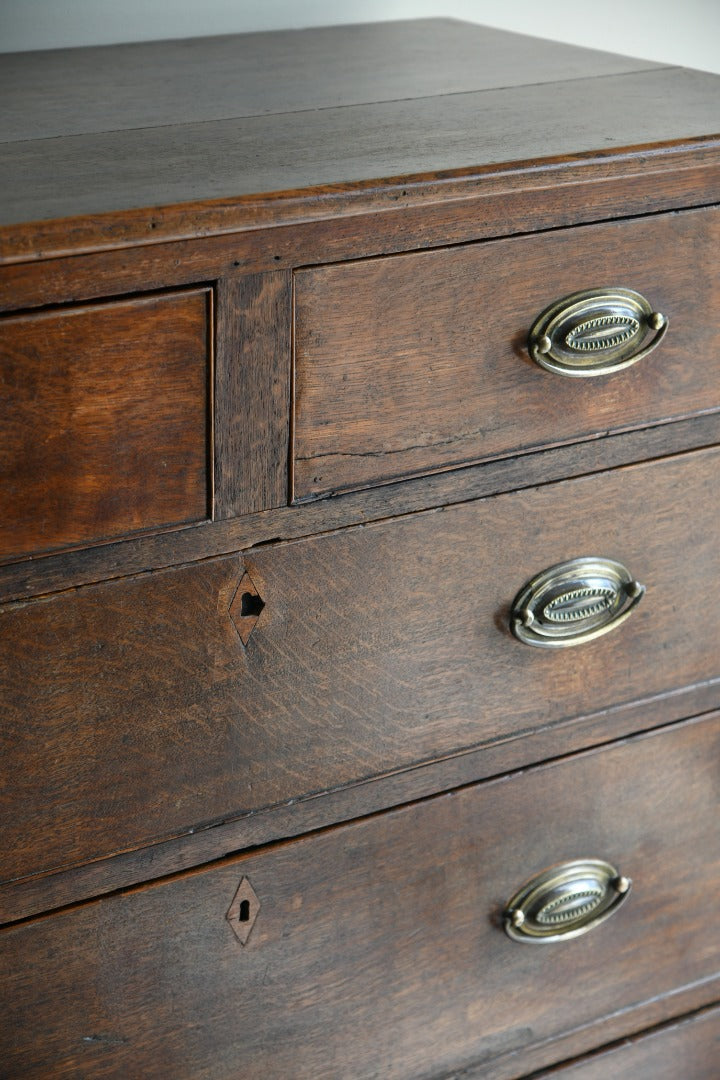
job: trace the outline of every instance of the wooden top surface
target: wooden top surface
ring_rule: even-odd
[[[444,19],[421,20],[33,52],[0,55],[0,142],[173,125],[418,98],[651,69],[659,65]]]
[[[190,207],[218,202],[217,231],[254,226],[252,200],[270,195],[315,200],[330,192],[384,184],[390,180],[425,183],[514,164],[522,166],[637,148],[652,148],[715,138],[720,132],[720,77],[440,19],[4,55],[0,60],[0,257],[9,261],[66,252],[193,235]],[[156,210],[185,206],[187,222],[177,213],[162,221]],[[118,218],[123,218],[122,241],[117,236]]]

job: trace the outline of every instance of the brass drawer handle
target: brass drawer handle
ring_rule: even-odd
[[[592,640],[620,625],[630,614],[646,590],[622,564],[614,560],[597,557],[581,557],[550,567],[528,581],[516,596],[511,607],[510,627],[514,635],[525,644],[548,648],[569,647]]]
[[[648,355],[660,344],[668,329],[668,319],[654,309],[640,293],[621,288],[577,292],[554,303],[539,316],[530,330],[528,348],[531,358],[545,369],[568,377],[587,377],[608,374],[633,365]],[[639,348],[650,329],[657,331],[655,337],[643,348]]]
[[[578,937],[603,922],[621,906],[629,894],[632,884],[630,879],[619,874],[615,868],[603,860],[589,859],[568,862],[541,872],[520,889],[509,902],[504,913],[504,927],[507,934],[516,941],[535,943],[550,943]]]

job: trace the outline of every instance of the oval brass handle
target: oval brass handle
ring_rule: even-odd
[[[597,557],[581,557],[552,566],[529,580],[517,594],[511,607],[510,627],[514,635],[525,644],[548,648],[569,647],[592,640],[618,626],[627,618],[644,594],[645,588],[630,573],[624,565],[614,560]]]
[[[588,859],[569,862],[547,869],[534,877],[515,893],[507,905],[503,915],[505,932],[514,940],[533,943],[550,943],[577,937],[605,921],[628,897],[632,884],[630,879],[619,874],[613,866],[603,860]]]
[[[574,293],[550,305],[537,319],[530,330],[528,348],[531,358],[545,369],[568,377],[589,377],[612,373],[634,364],[650,354],[660,343],[668,329],[668,319],[654,309],[641,294],[627,289],[605,288]],[[656,330],[656,335],[644,348],[640,347],[649,330]]]

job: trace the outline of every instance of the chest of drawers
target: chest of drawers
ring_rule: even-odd
[[[2,694],[0,948],[3,992],[2,1077],[492,1078],[605,1075],[709,1080],[718,1074],[720,791],[720,553],[717,542],[720,451],[719,78],[441,20],[427,21],[4,57],[0,233],[0,376],[2,380],[0,630]]]

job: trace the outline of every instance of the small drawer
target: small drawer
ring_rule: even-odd
[[[210,291],[196,290],[55,309],[0,319],[0,380],[3,402],[0,424],[0,558],[7,559],[74,545],[83,545],[144,530],[204,519],[208,512],[208,482],[210,354]]]
[[[485,750],[485,757],[511,749],[518,764],[534,760],[533,734],[577,737],[576,724],[618,722],[629,712],[650,726],[662,704],[668,721],[688,714],[686,692],[703,685],[703,709],[720,706],[720,605],[711,600],[720,578],[720,547],[717,542],[720,449],[707,450],[342,531],[52,596],[0,612],[0,771],[1,879],[6,880],[79,863],[297,798]],[[622,562],[647,590],[623,624],[572,648],[535,648],[510,633],[511,604],[525,584],[553,565],[579,557],[598,556]]]
[[[715,267],[720,234],[720,210],[701,210],[297,271],[295,278],[294,498],[299,500],[587,438],[608,432],[648,425],[720,407],[720,283]],[[590,379],[549,372],[529,358],[528,334],[543,310],[578,291],[620,287],[644,295],[652,313],[666,316],[665,338],[653,354],[623,370]],[[576,354],[581,360],[613,343],[612,324],[591,327],[593,307]],[[643,345],[656,339],[649,330]]]
[[[535,1075],[537,1080],[608,1080],[609,1076],[616,1080],[717,1080],[720,1069],[720,1007],[715,1006],[658,1028],[575,1062]]]
[[[720,759],[720,720],[716,716],[656,733],[305,837],[5,930],[0,936],[6,1000],[0,1052],[9,1076],[46,1076],[251,1077],[257,1080],[444,1077],[474,1066],[483,1077],[519,1075],[519,1053],[545,1043],[544,1061],[553,1061],[552,1040],[582,1031],[585,1049],[602,1043],[605,1018],[633,1032],[645,1004],[665,1017],[678,1007],[678,991],[711,981],[720,971],[717,898],[720,852],[717,842],[717,766]],[[633,882],[625,901],[605,922],[570,940],[539,945],[516,942],[503,931],[504,908],[517,887],[550,865],[589,857],[608,860]],[[664,1015],[657,1003],[670,994]]]

